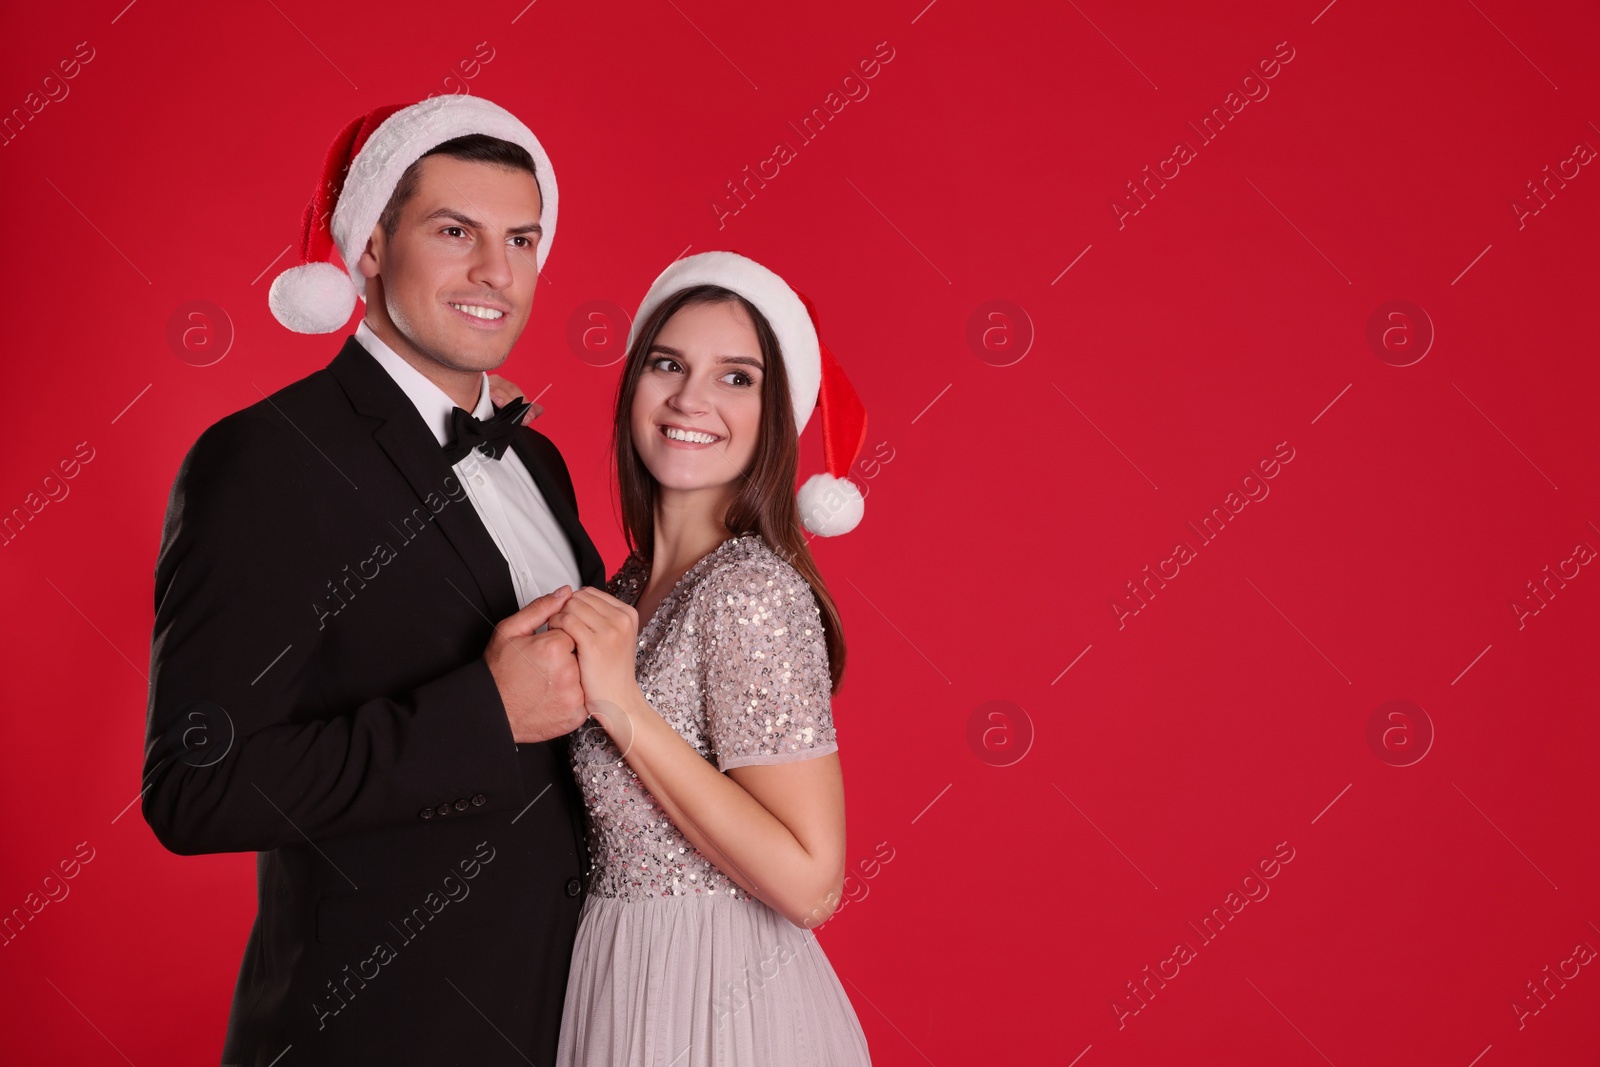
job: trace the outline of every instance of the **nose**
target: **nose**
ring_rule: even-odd
[[[680,379],[676,388],[670,391],[666,399],[667,404],[676,411],[687,416],[695,416],[703,414],[710,408],[707,396],[709,383],[702,374],[691,372]]]
[[[513,279],[513,268],[510,257],[515,252],[502,241],[485,240],[472,260],[468,277],[472,283],[496,290],[505,290],[511,286]]]

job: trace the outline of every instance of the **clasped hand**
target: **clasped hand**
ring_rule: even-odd
[[[626,711],[640,695],[634,672],[637,619],[635,609],[597,588],[585,587],[574,592],[565,587],[539,597],[497,625],[484,655],[505,708],[516,743],[543,741],[573,732],[592,714],[608,731],[622,727]]]
[[[548,621],[549,629],[565,632],[574,643],[586,709],[603,722],[607,714],[625,708],[639,693],[635,672],[638,623],[636,609],[600,589],[586,586],[574,591]]]
[[[533,703],[566,704],[568,718],[580,708],[608,726],[609,713],[628,707],[629,699],[640,694],[634,677],[638,623],[636,609],[602,590],[587,586],[570,593],[563,588],[534,601],[500,627],[514,637],[532,635],[539,625],[548,624],[547,633],[560,631],[570,638],[578,665],[578,694],[574,695],[545,671],[545,700]],[[498,375],[489,375],[491,399],[499,407],[524,394],[519,386]],[[522,420],[525,425],[543,413],[543,407],[535,403]],[[562,731],[555,716],[548,716],[554,724],[546,737],[571,731],[577,723]],[[544,640],[541,651],[549,655],[553,639]]]

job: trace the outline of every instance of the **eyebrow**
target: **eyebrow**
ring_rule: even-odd
[[[759,370],[764,369],[763,364],[757,359],[749,357],[724,355],[718,358],[718,362],[722,364],[749,366]],[[671,347],[659,344],[652,344],[650,354],[661,353],[677,359],[684,359],[684,354],[680,351]]]
[[[484,224],[452,208],[440,208],[425,217],[422,221],[427,222],[437,219],[444,218],[452,219],[464,226],[480,230],[486,229]],[[506,230],[507,235],[520,235],[530,233],[536,233],[542,235],[542,227],[536,222],[513,227]]]

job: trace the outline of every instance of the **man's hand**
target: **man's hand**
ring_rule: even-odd
[[[516,743],[536,742],[567,734],[579,727],[587,716],[574,640],[566,633],[555,628],[539,634],[534,632],[564,606],[573,593],[567,586],[540,597],[499,624],[484,653],[507,712]]]
[[[492,403],[497,407],[503,407],[518,397],[525,395],[520,387],[499,375],[490,374],[488,378]],[[524,415],[521,421],[524,426],[528,424],[545,412],[543,406],[530,401],[531,407]]]

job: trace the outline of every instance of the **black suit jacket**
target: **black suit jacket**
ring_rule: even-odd
[[[224,1064],[549,1064],[553,1058],[586,865],[582,803],[566,759],[566,738],[517,746],[483,652],[495,624],[518,609],[510,571],[414,404],[352,335],[329,366],[208,427],[188,453],[172,487],[156,572],[143,815],[164,847],[181,854],[257,851],[258,913],[243,954],[222,1059]],[[513,445],[569,538],[585,585],[604,585],[604,564],[579,522],[571,480],[557,448],[541,434],[519,427]]]

